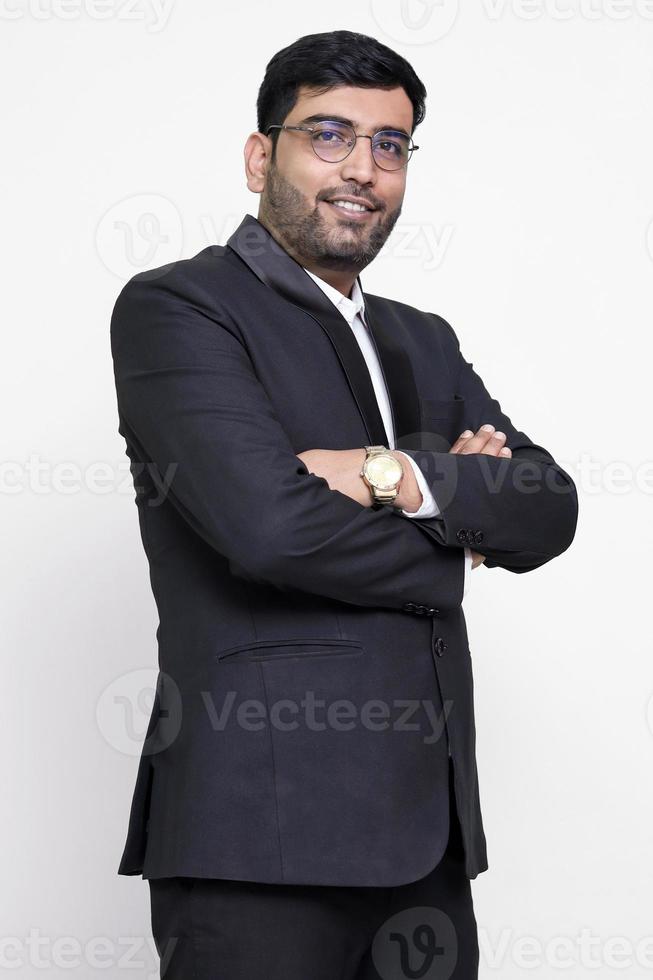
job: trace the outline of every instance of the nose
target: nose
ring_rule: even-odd
[[[361,184],[375,184],[377,177],[377,167],[372,155],[371,139],[358,137],[350,154],[340,163],[340,171],[343,181],[352,181]]]

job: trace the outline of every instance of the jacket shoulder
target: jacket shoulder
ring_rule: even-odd
[[[123,285],[115,301],[114,310],[130,298],[147,298],[150,303],[165,295],[180,297],[197,303],[202,307],[217,305],[220,296],[228,295],[229,288],[233,288],[234,278],[242,273],[242,263],[234,262],[234,252],[225,245],[214,244],[206,247],[192,257],[176,260],[151,269],[138,272]]]
[[[109,332],[112,351],[115,358],[125,351],[125,344],[131,350],[137,341],[145,348],[155,340],[160,344],[162,331],[169,326],[180,338],[190,325],[197,330],[202,324],[214,327],[217,323],[241,341],[241,332],[229,311],[229,299],[239,278],[244,275],[242,264],[227,246],[211,245],[189,258],[177,260],[136,274],[123,285],[114,302],[110,317]],[[240,288],[246,288],[247,281]]]

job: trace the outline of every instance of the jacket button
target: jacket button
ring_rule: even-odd
[[[438,637],[435,641],[434,648],[437,655],[441,657],[446,649],[448,647],[442,637]]]
[[[404,611],[413,613],[416,609],[416,607],[415,603],[411,602],[406,602],[403,607]]]
[[[422,604],[420,604],[416,606],[415,612],[420,615],[424,615],[427,614],[428,609],[429,608]]]
[[[467,533],[466,529],[458,529],[456,536],[458,543],[467,543]]]
[[[430,618],[439,614],[439,610],[436,609],[432,607],[428,607],[427,614]]]
[[[484,537],[483,531],[479,530],[477,530],[474,535],[474,543],[479,544],[481,543]]]

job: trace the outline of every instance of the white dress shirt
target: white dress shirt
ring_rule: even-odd
[[[364,357],[367,365],[386,432],[390,441],[389,448],[395,449],[395,436],[389,399],[382,372],[373,342],[365,320],[365,308],[364,299],[357,278],[353,285],[351,298],[346,297],[338,290],[305,268],[307,273],[333,303],[351,327]],[[401,453],[402,457],[411,464],[423,499],[418,511],[410,512],[402,509],[402,514],[408,517],[417,519],[438,516],[440,512],[424,476],[417,463],[405,453]],[[465,547],[464,596],[467,592],[472,568],[471,548]]]

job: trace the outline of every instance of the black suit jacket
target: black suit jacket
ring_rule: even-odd
[[[573,540],[577,518],[576,486],[546,450],[516,428],[460,351],[455,332],[440,316],[366,293],[366,312],[389,392],[398,448],[415,456],[441,509],[441,517],[414,521],[392,508],[365,508],[309,472],[296,455],[309,448],[342,449],[388,442],[367,367],[350,326],[320,288],[249,213],[225,245],[207,247],[194,257],[136,275],[122,289],[112,314],[111,337],[119,415],[134,478],[140,529],[159,615],[157,692],[139,766],[120,874],[205,876],[282,883],[390,886],[416,880],[438,863],[448,839],[448,746],[454,767],[456,802],[470,879],[488,867],[476,769],[472,666],[463,610],[464,545],[486,554],[486,567],[529,572],[564,551]],[[466,426],[474,430],[487,420],[506,432],[512,458],[450,454],[448,448]]]

